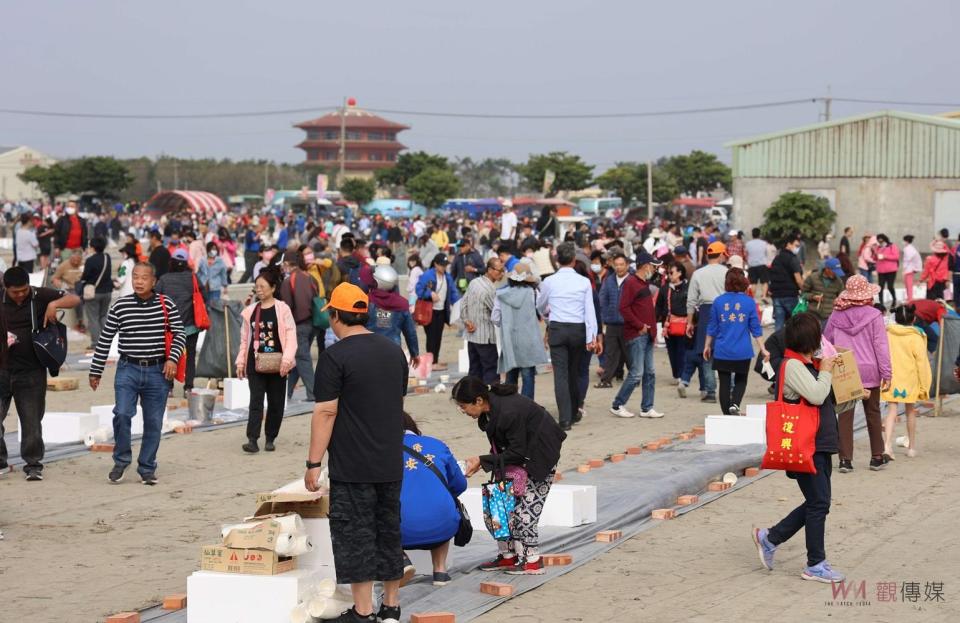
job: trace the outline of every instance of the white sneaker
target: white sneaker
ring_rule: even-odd
[[[629,411],[625,408],[626,407],[622,405],[615,409],[611,407],[610,412],[614,415],[618,417],[625,418],[633,418],[637,415]]]
[[[648,410],[650,411],[641,412],[639,417],[648,418],[660,418],[664,417],[664,414],[658,412],[653,409]]]
[[[687,398],[687,385],[681,381],[677,386],[678,394],[680,398]]]
[[[900,436],[895,438],[895,442],[897,446],[907,448],[909,447],[909,436]]]
[[[672,378],[671,381],[671,385],[677,386],[680,382],[680,379],[678,378]]]

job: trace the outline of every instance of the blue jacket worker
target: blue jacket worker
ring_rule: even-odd
[[[376,284],[369,292],[369,321],[366,328],[370,331],[387,337],[399,345],[401,344],[401,333],[406,341],[412,365],[416,367],[419,357],[419,348],[417,335],[408,300],[396,291],[399,278],[395,269],[388,265],[378,265],[372,274]]]

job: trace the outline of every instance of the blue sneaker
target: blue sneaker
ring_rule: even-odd
[[[762,529],[754,528],[752,533],[754,541],[756,545],[761,563],[766,570],[773,570],[773,560],[777,547],[768,541],[767,537],[768,533],[768,529]]]
[[[806,568],[801,575],[802,579],[808,580],[812,580],[824,583],[833,583],[842,581],[846,578],[842,573],[835,571],[825,559],[824,561],[814,566]]]

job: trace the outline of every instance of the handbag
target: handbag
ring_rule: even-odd
[[[816,450],[816,436],[820,419],[819,408],[809,403],[801,397],[799,403],[788,403],[783,400],[784,373],[786,364],[789,359],[803,360],[793,351],[787,350],[779,371],[777,399],[766,404],[766,433],[767,447],[762,460],[761,468],[804,473],[816,473],[813,457]]]
[[[511,534],[509,524],[509,518],[516,505],[516,498],[513,493],[513,485],[512,481],[502,479],[498,481],[491,475],[491,481],[482,485],[482,504],[485,526],[495,540],[502,541],[510,540]]]
[[[454,544],[460,548],[468,544],[472,538],[473,533],[473,529],[468,511],[459,498],[450,491],[446,480],[434,463],[418,452],[409,447],[404,445],[404,450],[435,474],[452,497],[460,518],[458,528],[454,538]]]
[[[159,295],[160,304],[164,319],[165,358],[169,360],[172,351],[173,335],[170,326],[168,314],[164,302],[164,295]],[[185,347],[178,361],[175,379],[181,383],[185,381],[187,358],[186,348]]]
[[[207,311],[205,301],[199,286],[198,280],[195,274],[193,276],[193,304],[194,326],[201,331],[210,329],[211,322]]]
[[[82,296],[83,300],[87,301],[94,300],[96,296],[96,289],[101,281],[106,271],[109,260],[109,258],[103,253],[104,258],[103,263],[103,267],[99,276],[95,284],[83,284]]]
[[[282,353],[275,352],[271,353],[263,353],[259,352],[259,345],[258,332],[254,330],[254,347],[255,369],[257,373],[264,374],[279,374],[282,361]],[[254,323],[255,327],[260,327],[261,307],[259,302],[256,307],[256,313]]]
[[[505,479],[512,481],[513,485],[513,493],[517,498],[525,496],[528,475],[526,471],[522,466],[516,465],[506,465],[505,460],[501,458],[503,466],[503,475]],[[497,455],[496,447],[491,441],[491,448],[492,454]]]
[[[67,353],[67,327],[60,322],[49,323],[44,327],[38,329],[36,325],[36,317],[34,305],[34,300],[37,289],[33,288],[31,294],[31,322],[33,349],[38,359],[47,370],[51,377],[57,377],[61,368],[65,361]]]
[[[667,304],[668,320],[666,328],[667,337],[682,337],[686,335],[687,327],[687,317],[674,315],[671,312],[672,287],[667,286]]]
[[[415,304],[414,309],[414,321],[421,326],[427,326],[431,324],[433,317],[433,300],[428,300],[418,299]]]

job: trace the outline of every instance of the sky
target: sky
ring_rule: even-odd
[[[817,98],[830,93],[836,97],[956,104],[948,108],[833,102],[833,119],[885,108],[931,113],[960,108],[954,28],[960,18],[960,4],[952,0],[882,1],[678,1],[653,3],[628,0],[581,2],[489,1],[471,4],[432,0],[333,2],[310,0],[165,0],[161,2],[41,0],[0,3],[1,45],[6,57],[0,76],[0,109],[121,114],[203,114],[335,107],[351,96],[364,108],[419,112],[545,115],[667,111]],[[600,172],[620,161],[643,161],[702,148],[730,161],[726,141],[818,122],[824,104],[806,102],[789,106],[703,114],[621,119],[476,119],[384,114],[387,118],[413,127],[399,136],[408,148],[456,157],[525,159],[531,154],[563,149],[580,155]],[[60,159],[87,155],[255,158],[299,163],[304,153],[294,147],[305,135],[292,124],[324,114],[320,111],[249,118],[156,120],[56,118],[0,113],[0,145],[26,144]]]

